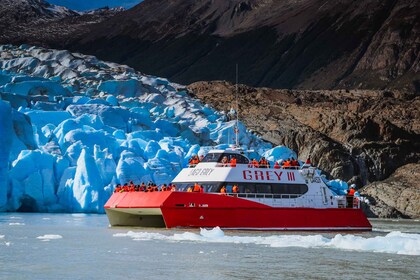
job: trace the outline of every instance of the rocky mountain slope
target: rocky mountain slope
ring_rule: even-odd
[[[369,0],[356,3],[350,0],[331,1],[323,0],[292,0],[284,1],[262,0],[173,0],[150,0],[97,25],[92,26],[89,32],[81,36],[69,45],[71,49],[97,55],[101,58],[126,64],[146,72],[160,75],[185,84],[201,80],[234,80],[234,64],[239,63],[244,84],[280,88],[331,89],[352,88],[373,89],[393,88],[420,91],[419,55],[420,47],[418,40],[420,36],[420,6],[417,0]]]
[[[240,119],[245,123],[247,127],[276,145],[285,145],[298,152],[299,159],[304,160],[308,157],[332,178],[340,178],[351,183],[355,183],[360,187],[371,182],[383,180],[389,177],[400,167],[402,171],[407,163],[420,163],[420,97],[395,91],[338,90],[332,91],[287,90],[276,90],[265,88],[254,88],[241,85],[238,89]],[[188,87],[193,95],[221,110],[227,111],[231,106],[235,106],[235,86],[226,82],[197,82]],[[400,208],[396,212],[374,210],[371,214],[386,217],[395,216],[397,212],[401,216],[414,216]],[[419,180],[406,180],[413,193],[420,191]],[[372,193],[372,197],[379,201],[379,197]],[[387,199],[400,199],[397,195]],[[418,202],[413,202],[419,210]],[[397,203],[387,203],[387,207]],[[376,189],[372,186],[368,189]]]
[[[83,13],[76,12],[63,7],[50,4],[42,0],[0,0],[0,44],[20,44],[29,43],[34,45],[49,46],[56,46],[64,44],[69,40],[76,36],[88,31],[88,26],[101,22],[122,11],[121,9],[99,9],[95,11]]]
[[[290,0],[284,1],[262,0],[147,0],[129,10],[119,13],[112,10],[83,15],[48,4],[43,0],[5,0],[0,3],[0,43],[27,43],[94,54],[103,59],[126,64],[144,72],[166,77],[185,84],[201,80],[234,80],[233,66],[238,63],[243,74],[242,82],[249,85],[280,88],[329,89],[353,88],[368,89],[401,89],[420,92],[420,45],[418,41],[420,34],[420,4],[414,0],[370,0],[355,4],[352,0],[331,1],[325,0]]]
[[[420,164],[409,164],[400,168],[389,178],[383,181],[370,184],[363,189],[362,194],[368,197],[371,202],[369,209],[370,213],[369,214],[373,216],[388,217],[419,218],[420,216]]]

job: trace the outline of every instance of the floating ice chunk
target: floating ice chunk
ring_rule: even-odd
[[[325,237],[319,234],[315,235],[291,235],[251,236],[243,236],[225,235],[221,229],[216,227],[210,230],[200,229],[200,235],[192,232],[178,233],[171,235],[165,235],[157,233],[143,232],[136,232],[130,231],[126,233],[122,233],[114,234],[115,237],[128,237],[134,240],[162,240],[166,241],[195,242],[226,243],[256,244],[276,248],[300,247],[307,248],[327,248],[343,250],[349,250],[378,253],[402,254],[407,255],[420,255],[420,234],[410,234],[398,232],[391,232],[385,236],[365,237],[350,234],[346,235],[337,234],[332,238]]]
[[[39,239],[43,241],[48,241],[53,240],[60,239],[64,238],[60,235],[54,234],[45,234],[47,235],[38,236],[37,239]]]

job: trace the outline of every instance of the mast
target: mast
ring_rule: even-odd
[[[238,95],[238,64],[236,64],[236,83],[235,87],[236,93],[236,121],[235,130],[236,140],[235,142],[236,148],[239,148],[239,125],[238,127],[239,119],[239,112]]]

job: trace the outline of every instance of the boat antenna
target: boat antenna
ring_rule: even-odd
[[[238,95],[238,63],[236,63],[236,84],[235,88],[236,92],[236,124],[235,129],[236,141],[235,146],[236,144],[236,148],[239,148],[239,112]]]

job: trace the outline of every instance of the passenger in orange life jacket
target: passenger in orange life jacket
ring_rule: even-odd
[[[347,193],[348,196],[354,196],[354,195],[356,191],[354,186],[352,185],[351,184],[350,188]]]
[[[239,187],[235,184],[232,188],[232,192],[234,193],[238,193],[239,191]]]
[[[291,162],[291,166],[295,168],[300,166],[298,161],[296,160],[292,157]]]
[[[119,184],[117,184],[115,188],[114,192],[120,192],[121,190],[121,185]]]
[[[122,186],[123,192],[128,192],[129,191],[129,187],[127,183],[125,184],[124,184],[123,188]]]
[[[259,166],[258,161],[254,158],[252,161],[252,163],[253,167],[258,168]]]
[[[197,183],[195,183],[193,188],[193,192],[200,192],[201,188],[199,184]]]
[[[224,186],[222,186],[221,190],[220,188],[220,193],[226,193],[226,187]]]
[[[235,156],[232,156],[231,160],[230,161],[230,166],[232,167],[236,167],[237,161]]]
[[[262,157],[259,162],[259,167],[262,168],[268,168],[268,163],[266,159],[264,158],[266,157]]]
[[[290,158],[288,158],[283,164],[283,168],[290,168],[291,166]]]
[[[277,160],[274,165],[274,169],[280,169],[280,166]]]

